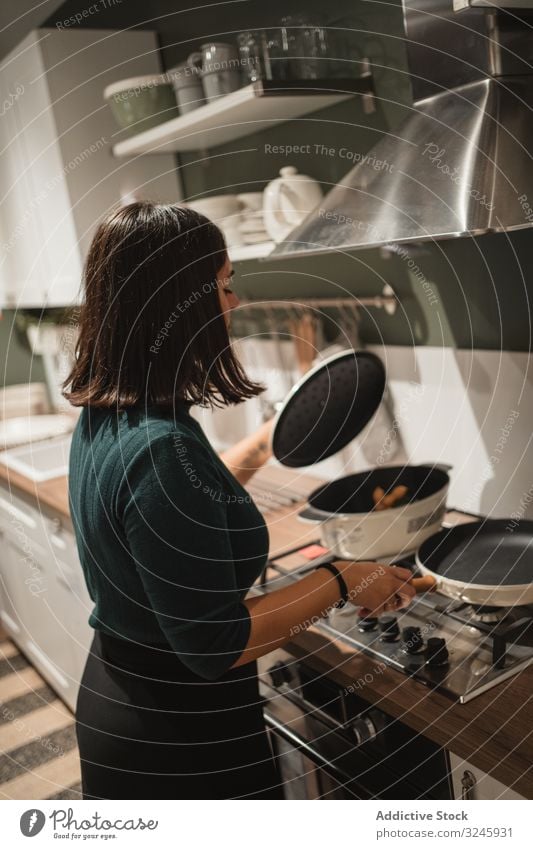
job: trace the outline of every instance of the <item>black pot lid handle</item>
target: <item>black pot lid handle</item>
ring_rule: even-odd
[[[360,433],[375,413],[383,396],[386,380],[385,370],[380,358],[369,352],[350,349],[333,355],[321,362],[307,373],[292,389],[277,414],[272,431],[272,448],[274,456],[285,466],[300,467],[314,464],[338,452]]]

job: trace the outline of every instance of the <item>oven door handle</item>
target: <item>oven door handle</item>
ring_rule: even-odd
[[[353,776],[348,775],[345,771],[331,763],[327,758],[309,744],[309,742],[292,731],[276,719],[266,709],[264,716],[267,727],[291,744],[296,746],[317,766],[323,769],[331,776],[343,784],[349,782],[351,786],[356,786],[365,794],[360,798],[368,798],[368,795],[356,783]]]

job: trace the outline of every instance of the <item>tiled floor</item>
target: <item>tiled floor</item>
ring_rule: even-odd
[[[33,668],[0,628],[0,799],[81,799],[80,766],[75,734],[74,716]]]

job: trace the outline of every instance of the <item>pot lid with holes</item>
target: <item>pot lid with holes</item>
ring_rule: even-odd
[[[314,464],[329,457],[342,449],[361,432],[377,410],[384,392],[386,379],[384,366],[379,358],[370,352],[349,349],[326,359],[309,371],[293,388],[285,400],[275,419],[272,434],[272,448],[274,456],[285,466],[300,467]]]

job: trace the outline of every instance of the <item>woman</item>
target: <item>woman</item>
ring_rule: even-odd
[[[390,568],[372,582],[362,580],[377,568],[375,563],[337,562],[335,574],[322,567],[289,586],[252,599],[245,596],[267,562],[268,534],[264,521],[242,484],[269,458],[269,423],[219,458],[189,410],[192,404],[235,404],[258,394],[262,388],[248,379],[231,348],[228,332],[230,310],[239,303],[230,286],[232,271],[221,231],[204,216],[177,206],[144,202],[127,205],[110,214],[98,227],[88,254],[85,272],[85,296],[75,365],[64,389],[72,405],[83,407],[72,441],[69,484],[71,509],[82,567],[94,606],[89,621],[95,632],[79,691],[76,720],[84,799],[187,798],[283,798],[263,721],[256,674],[256,659],[289,641],[291,629],[314,619],[347,595],[353,603],[377,611],[408,603],[413,594],[407,569]]]

